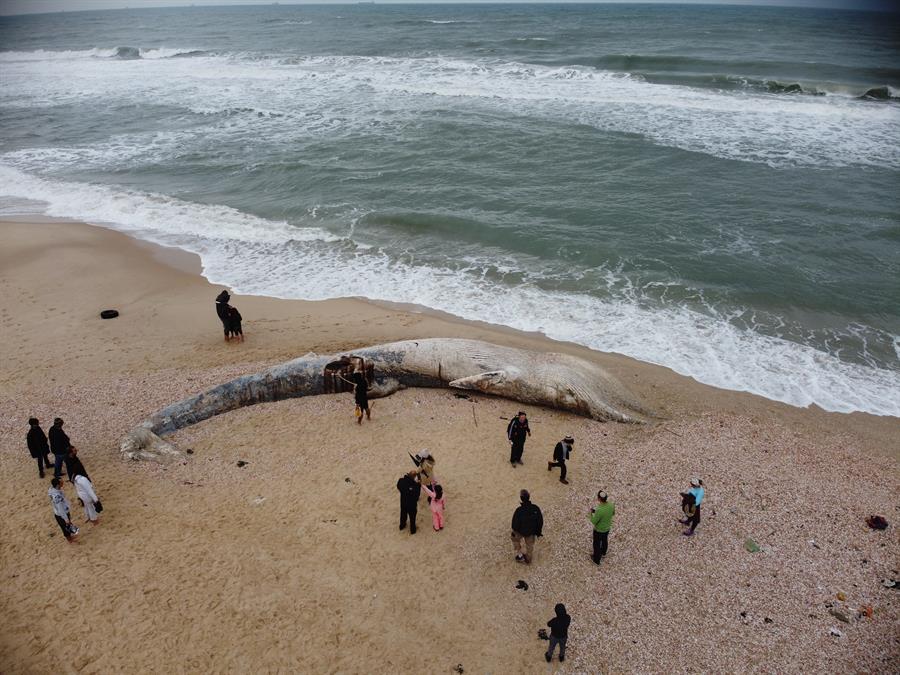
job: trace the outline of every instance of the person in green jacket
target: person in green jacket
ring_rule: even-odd
[[[608,548],[608,536],[610,531],[615,510],[614,504],[608,500],[608,494],[601,490],[597,496],[598,502],[592,511],[590,516],[590,520],[593,526],[593,551],[592,560],[595,564],[599,565]]]

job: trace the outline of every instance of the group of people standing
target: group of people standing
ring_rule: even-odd
[[[400,529],[404,530],[409,521],[411,535],[416,533],[416,516],[421,492],[425,491],[429,498],[435,532],[443,528],[443,513],[445,506],[443,491],[434,474],[434,458],[426,451],[421,451],[414,456],[410,455],[417,468],[408,472],[397,481],[397,488],[400,494]],[[519,493],[520,503],[513,513],[510,535],[516,562],[529,564],[533,561],[535,541],[543,535],[544,519],[540,507],[532,502],[530,491],[523,489]],[[596,496],[596,502],[588,515],[592,532],[592,552],[590,558],[595,565],[601,564],[609,549],[609,538],[616,510],[606,491],[600,489]],[[700,507],[705,495],[702,479],[695,477],[690,480],[691,487],[681,494],[683,516],[679,521],[686,526],[684,534],[691,537],[700,521]],[[565,660],[566,645],[571,618],[562,603],[555,606],[555,616],[546,624],[551,628],[549,648],[544,655],[547,662],[551,661],[558,646],[560,663]],[[531,432],[526,413],[520,410],[508,423],[506,433],[510,446],[510,464],[514,467],[523,464],[524,445]],[[567,485],[567,464],[574,447],[575,438],[568,434],[554,446],[552,458],[547,464],[548,471],[560,468],[560,482]]]
[[[428,505],[432,515],[433,528],[436,533],[444,529],[444,512],[446,508],[446,501],[443,488],[434,472],[435,460],[428,450],[422,450],[410,456],[417,469],[410,470],[399,479],[396,487],[400,494],[400,530],[404,530],[409,520],[410,534],[415,534],[417,530],[416,523],[418,504],[422,491],[426,492]]]
[[[48,494],[56,521],[67,541],[71,543],[80,531],[72,522],[69,502],[63,491],[62,467],[65,466],[68,478],[75,488],[76,494],[83,507],[87,521],[94,525],[99,524],[99,514],[103,509],[102,503],[97,495],[92,482],[82,462],[78,457],[78,452],[63,429],[64,421],[56,417],[48,435],[44,433],[37,418],[31,417],[29,421],[29,430],[27,434],[27,445],[32,458],[36,459],[40,478],[45,478],[45,469],[54,469]],[[54,462],[50,463],[50,453],[54,454]]]
[[[526,413],[520,410],[509,422],[507,426],[507,438],[510,444],[510,463],[513,468],[525,464],[522,460],[526,438],[532,436]],[[561,468],[559,481],[564,484],[568,484],[566,462],[569,458],[574,448],[574,437],[567,435],[554,446],[552,458],[548,463],[548,472],[555,468]]]
[[[225,342],[233,340],[243,342],[244,338],[242,330],[242,317],[238,310],[229,304],[231,296],[227,290],[223,290],[216,298],[216,312],[223,325]]]

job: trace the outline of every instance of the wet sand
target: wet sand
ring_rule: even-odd
[[[3,610],[8,620],[0,644],[0,670],[6,672],[164,670],[351,672],[450,672],[459,663],[468,672],[545,672],[538,632],[562,600],[574,616],[564,672],[898,670],[900,603],[879,581],[897,577],[900,419],[797,409],[746,394],[717,390],[653,365],[441,314],[351,299],[313,302],[232,295],[244,318],[245,343],[224,343],[212,301],[220,289],[203,279],[198,257],[82,223],[0,223],[0,322],[3,332],[1,439],[4,500],[14,508],[0,523]],[[535,435],[526,446],[525,467],[511,469],[503,429],[518,403],[482,396],[459,400],[449,391],[408,390],[375,402],[372,423],[355,426],[349,393],[262,405],[216,418],[176,434],[176,442],[195,451],[187,463],[164,466],[121,461],[117,443],[125,431],[160,406],[235,376],[310,352],[332,353],[392,340],[444,336],[471,337],[530,349],[568,352],[595,359],[623,380],[660,415],[660,423],[645,427],[595,423],[551,410],[528,409]],[[78,544],[66,545],[52,517],[47,491],[23,443],[32,414],[47,428],[61,415],[106,507],[100,527],[85,526]],[[447,529],[434,534],[423,497],[416,537],[398,530],[396,481],[411,465],[406,452],[430,448],[448,495]],[[507,535],[519,488],[529,487],[548,521],[532,567],[515,564]],[[607,559],[598,570],[590,561],[588,511],[598,488],[607,489],[618,509]],[[704,476],[709,496],[696,537],[682,538],[677,522],[678,492],[694,473]],[[545,469],[553,444],[567,432],[577,438],[568,487]],[[876,512],[892,523],[884,533],[868,530],[862,519]],[[70,485],[66,486],[77,525],[85,520]],[[121,317],[102,322],[99,311],[118,308]],[[752,555],[743,546],[749,536],[763,548]],[[863,605],[873,607],[872,618],[855,618]]]

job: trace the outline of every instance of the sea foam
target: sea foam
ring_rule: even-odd
[[[315,226],[301,227],[281,221],[268,220],[224,206],[195,204],[165,195],[45,179],[0,164],[0,196],[25,204],[24,200],[40,200],[47,215],[75,218],[113,226],[158,243],[178,246],[201,255],[205,274],[212,282],[229,286],[237,292],[291,298],[322,299],[353,296],[423,305],[470,319],[506,325],[663,365],[702,382],[727,389],[750,392],[797,406],[817,405],[827,410],[900,416],[900,371],[874,368],[842,361],[836,356],[802,344],[735,327],[726,316],[698,312],[682,306],[648,308],[624,292],[604,299],[577,292],[546,291],[527,279],[512,289],[477,273],[399,260],[377,247],[361,246],[349,237],[338,237]],[[473,261],[476,270],[482,261]]]
[[[750,89],[721,90],[649,83],[635,76],[576,65],[555,67],[487,59],[263,55],[258,54],[200,55],[190,59],[169,58],[194,51],[189,49],[140,49],[140,60],[96,58],[116,53],[114,49],[77,52],[0,52],[5,76],[0,81],[0,98],[5,107],[20,108],[90,102],[100,105],[128,102],[138,106],[150,101],[205,112],[233,109],[263,110],[285,116],[285,124],[298,119],[298,100],[309,110],[362,129],[376,113],[400,102],[411,119],[421,110],[434,108],[434,99],[468,100],[501,113],[583,124],[618,133],[637,134],[656,144],[733,160],[762,163],[775,167],[811,166],[834,167],[857,165],[900,169],[900,105],[876,105],[842,96],[789,96]]]

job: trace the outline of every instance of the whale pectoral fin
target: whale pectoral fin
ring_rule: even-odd
[[[467,390],[476,390],[489,393],[494,391],[499,386],[506,382],[508,378],[508,374],[506,370],[500,370],[485,372],[451,381],[449,387]]]

